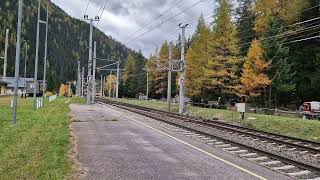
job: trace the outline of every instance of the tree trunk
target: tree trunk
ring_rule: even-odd
[[[267,107],[267,103],[266,100],[267,102],[266,97],[266,88],[264,88],[263,92],[264,90],[264,106]]]
[[[272,86],[270,83],[269,90],[269,108],[271,108],[272,98]]]

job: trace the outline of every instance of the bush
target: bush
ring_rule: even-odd
[[[46,91],[46,97],[49,97],[54,95],[54,93],[48,91],[47,93]]]

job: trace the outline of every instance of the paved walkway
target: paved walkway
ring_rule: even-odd
[[[193,147],[192,142],[182,141],[171,137],[163,130],[159,129],[161,132],[146,124],[144,126],[143,118],[138,115],[127,113],[124,116],[121,112],[107,106],[99,105],[71,105],[73,120],[72,126],[78,139],[78,153],[79,160],[87,170],[87,176],[83,179],[106,179],[110,180],[117,179],[128,179],[132,180],[137,179],[162,179],[166,180],[173,179],[212,179],[216,180],[237,179],[249,180],[252,179],[260,179],[263,177],[270,179],[288,179],[287,177],[261,167],[259,168],[249,163],[242,169],[236,165],[231,165],[201,151],[205,148],[199,149]],[[227,156],[231,160],[236,158],[229,154],[223,156]],[[250,166],[252,170],[245,169]]]

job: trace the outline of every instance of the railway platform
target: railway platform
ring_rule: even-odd
[[[94,105],[70,105],[72,111],[71,115],[73,121],[71,125],[77,140],[77,156],[80,163],[86,171],[86,175],[82,179],[217,179],[243,179],[247,180],[252,179],[291,179],[288,176],[258,165],[254,163],[225,152],[193,139],[152,123],[152,119],[107,105],[96,104]]]

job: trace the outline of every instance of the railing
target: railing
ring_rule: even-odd
[[[44,105],[44,98],[40,97],[36,99],[36,109],[39,109],[43,107]]]

